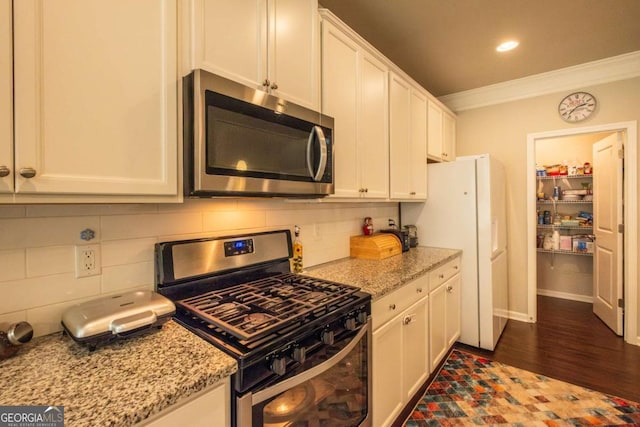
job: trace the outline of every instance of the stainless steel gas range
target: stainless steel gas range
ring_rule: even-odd
[[[261,233],[159,243],[156,247],[157,292],[173,300],[177,308],[175,320],[237,360],[238,372],[232,376],[232,425],[240,427],[271,426],[293,427],[312,426],[370,426],[371,378],[371,347],[370,296],[351,286],[291,273],[289,263],[292,254],[291,235],[288,229]]]

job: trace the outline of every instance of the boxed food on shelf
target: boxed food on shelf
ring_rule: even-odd
[[[561,235],[560,238],[560,242],[559,249],[561,250],[572,251],[572,236],[565,235]]]
[[[572,248],[573,252],[592,253],[594,252],[594,243],[592,238],[588,236],[573,236],[572,243]]]

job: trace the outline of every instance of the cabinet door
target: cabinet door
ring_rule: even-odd
[[[410,157],[411,123],[413,116],[411,106],[412,97],[411,90],[409,83],[394,73],[390,73],[389,102],[389,123],[390,169],[390,198],[405,200],[410,198],[411,176],[411,171],[409,166],[412,161]],[[424,119],[426,122],[426,115]]]
[[[351,197],[356,198],[360,196],[357,135],[357,85],[358,47],[356,43],[348,37],[339,29],[327,21],[323,21],[322,26],[323,31],[322,50],[322,112],[335,119],[334,137],[335,143],[334,153],[335,169],[334,179],[335,187],[335,197]]]
[[[403,357],[402,368],[402,380],[405,402],[409,400],[413,397],[429,375],[430,371],[430,366],[428,348],[428,336],[429,332],[428,325],[428,298],[423,298],[407,310],[402,315],[402,353]]]
[[[445,112],[443,115],[443,160],[448,161],[455,161],[456,156],[455,149],[455,140],[456,136],[455,127],[456,122],[454,117],[449,114]]]
[[[451,347],[460,336],[461,326],[461,274],[457,274],[444,284],[447,295],[446,296],[446,311],[445,334],[447,341],[447,349]]]
[[[319,83],[320,57],[318,19],[317,12],[318,7],[317,0],[270,0],[269,13],[268,75],[271,85],[273,94],[315,110],[319,110]],[[238,53],[245,54],[232,44],[229,48],[233,49]]]
[[[14,1],[14,76],[16,193],[170,195],[177,194],[177,6],[175,0],[114,1],[92,0],[63,1],[59,0]],[[36,175],[31,178],[23,177],[31,171]]]
[[[144,426],[157,427],[171,427],[179,425],[193,427],[222,426],[230,426],[230,410],[231,406],[230,395],[230,384],[229,379],[225,379],[217,386],[211,390],[206,390],[187,400],[183,404],[178,403],[175,408],[169,408],[159,414],[152,419],[142,423]]]
[[[387,95],[388,69],[383,63],[361,50],[359,64],[359,84],[360,92],[358,122],[358,136],[359,146],[358,150],[359,162],[362,171],[360,176],[361,184],[367,198],[387,198],[389,193],[388,189],[389,183],[389,155],[388,132],[388,99]]]
[[[402,329],[401,316],[397,316],[380,328],[373,332],[372,353],[373,363],[372,370],[374,374],[372,379],[373,383],[372,395],[373,401],[371,406],[373,414],[373,426],[389,426],[403,407],[403,394],[402,383],[399,377],[402,371]]]
[[[411,111],[410,129],[409,166],[411,173],[410,184],[410,198],[417,200],[426,200],[427,196],[427,99],[423,94],[414,89],[411,93],[410,105]]]
[[[194,0],[193,14],[194,18],[193,63],[194,68],[201,68],[251,87],[266,89],[263,84],[267,76],[267,0],[238,0],[234,1],[218,0]]]
[[[435,160],[441,160],[443,151],[443,110],[436,104],[429,100],[428,105],[428,115],[427,122],[428,128],[428,156]]]
[[[0,111],[0,175],[5,175],[0,177],[0,193],[12,193],[14,180],[13,173],[13,101],[12,94],[13,90],[12,69],[12,4],[11,0],[0,0]]]
[[[446,287],[444,284],[429,293],[429,347],[431,367],[432,371],[436,369],[438,364],[445,355],[448,348],[448,341],[446,335],[446,309],[447,297]]]

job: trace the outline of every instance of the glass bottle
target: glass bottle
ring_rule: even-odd
[[[293,248],[292,271],[295,273],[301,273],[303,270],[303,247],[299,237],[300,231],[300,227],[296,225],[294,227],[294,235],[295,235],[293,243]]]

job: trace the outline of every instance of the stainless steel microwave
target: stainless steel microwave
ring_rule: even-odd
[[[183,86],[184,142],[184,195],[196,197],[229,196],[303,197],[311,198],[325,196],[334,193],[333,119],[329,117],[256,89],[245,86],[203,70],[195,70],[184,78]]]

